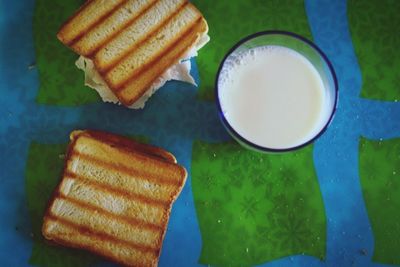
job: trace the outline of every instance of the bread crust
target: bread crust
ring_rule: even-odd
[[[112,1],[108,0],[102,2],[106,3],[111,4],[110,9],[104,11],[96,20],[86,24],[79,23],[81,28],[79,32],[73,37],[68,37],[74,29],[76,25],[73,21],[77,20],[80,15],[84,15],[86,13],[92,13],[88,10],[92,6],[96,6],[96,2],[101,2],[101,0],[87,0],[61,27],[57,34],[58,39],[62,42],[68,46],[72,45],[77,40],[81,37],[88,31],[110,15],[113,12],[119,8],[123,5],[125,0],[114,0]]]
[[[75,42],[69,44],[70,47],[77,53],[86,57],[93,59],[96,53],[100,50],[116,37],[119,34],[124,31],[137,21],[140,18],[151,8],[159,1],[156,0],[141,0],[146,2],[144,5],[139,7],[139,11],[133,16],[128,18],[124,23],[120,23],[121,31],[114,31],[110,34],[104,34],[103,38],[100,38],[100,40],[95,41],[96,46],[90,48],[90,39],[93,38],[92,34],[101,34],[101,28],[103,23],[109,23],[111,26],[114,18],[113,16],[116,16],[116,11],[109,16],[104,18],[100,20],[87,31],[84,32],[81,37],[76,39]],[[129,4],[132,0],[130,1],[124,1],[124,2],[120,9],[128,6],[129,10]],[[87,44],[89,39],[89,45]],[[139,0],[134,0],[136,2]]]
[[[177,162],[173,154],[161,148],[154,146],[137,142],[133,139],[115,135],[110,133],[93,130],[87,130],[83,131],[75,131],[71,133],[71,139],[76,138],[80,135],[84,135],[89,136],[101,141],[109,144],[113,146],[116,146],[123,150],[132,151],[141,151],[144,153],[156,156],[170,162],[175,163]]]

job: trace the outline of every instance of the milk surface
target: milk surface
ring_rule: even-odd
[[[228,122],[236,132],[249,141],[258,145],[275,149],[282,149],[294,147],[310,140],[324,127],[324,104],[326,92],[322,80],[314,66],[303,56],[294,50],[280,46],[263,46],[232,54],[226,60],[221,71],[218,83],[218,94],[223,113]]]

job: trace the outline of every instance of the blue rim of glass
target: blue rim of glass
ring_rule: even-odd
[[[241,142],[250,147],[260,151],[269,152],[287,152],[297,150],[306,146],[312,143],[322,135],[326,131],[333,119],[334,115],[336,111],[338,99],[338,81],[333,66],[323,51],[317,46],[312,42],[304,37],[294,33],[286,31],[274,30],[267,31],[263,31],[252,34],[243,38],[230,49],[225,56],[219,66],[216,78],[215,85],[215,96],[218,112],[219,117],[223,124],[228,130],[236,138]],[[299,40],[305,43],[314,49],[323,59],[327,65],[329,69],[333,79],[335,88],[335,97],[333,107],[329,118],[322,129],[312,138],[308,141],[299,145],[293,147],[285,148],[280,149],[261,146],[251,142],[240,135],[229,123],[223,114],[218,92],[218,82],[221,71],[227,58],[240,46],[246,42],[250,40],[263,35],[281,35],[291,37]]]

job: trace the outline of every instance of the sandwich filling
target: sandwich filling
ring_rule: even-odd
[[[191,67],[190,59],[197,56],[200,49],[211,40],[209,36],[206,32],[196,43],[190,51],[179,62],[168,69],[158,78],[136,102],[129,106],[129,108],[136,109],[143,109],[146,101],[160,88],[168,81],[173,80],[186,82],[197,86],[197,85],[190,73]],[[83,56],[80,56],[75,64],[80,69],[84,71],[85,75],[85,85],[96,90],[104,102],[109,102],[121,104],[120,102],[113,92],[108,86],[96,69],[92,60]]]

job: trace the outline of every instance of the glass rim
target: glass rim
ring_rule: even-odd
[[[230,48],[224,57],[219,66],[215,82],[215,99],[217,106],[219,118],[220,118],[224,126],[227,127],[229,133],[239,140],[239,141],[252,148],[264,152],[287,152],[297,150],[306,146],[312,143],[317,139],[325,132],[332,121],[337,109],[338,95],[338,80],[333,66],[328,58],[322,50],[318,46],[308,39],[302,36],[292,32],[279,30],[268,30],[254,33],[247,36],[238,41],[234,46]],[[248,41],[264,35],[280,35],[297,39],[314,49],[323,59],[327,65],[332,76],[334,84],[334,101],[331,113],[327,121],[318,133],[309,140],[308,141],[292,147],[286,148],[272,148],[259,145],[248,140],[241,135],[232,127],[223,114],[219,96],[218,83],[221,71],[227,58],[240,46]]]

